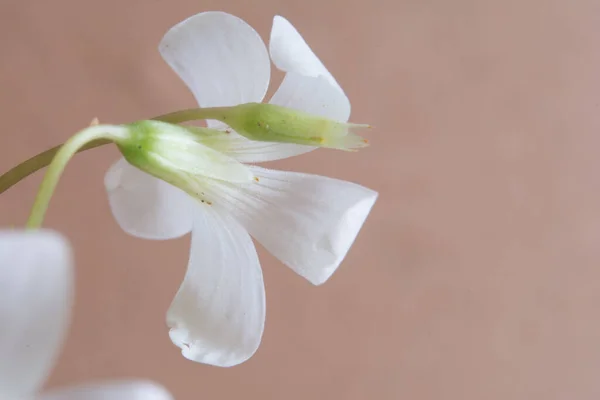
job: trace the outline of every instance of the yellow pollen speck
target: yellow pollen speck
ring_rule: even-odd
[[[321,144],[326,140],[322,137],[319,137],[313,136],[314,137],[310,137],[310,140],[316,141],[316,142]]]
[[[259,178],[258,177],[254,177],[254,180],[257,182],[259,182]]]

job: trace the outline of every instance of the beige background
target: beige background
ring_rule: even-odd
[[[111,218],[102,184],[103,174],[118,153],[109,147],[79,155],[69,166],[50,208],[46,226],[61,230],[73,240],[77,259],[77,303],[70,337],[48,387],[94,379],[137,376],[157,379],[181,399],[600,399],[600,302],[600,186],[598,150],[600,143],[600,5],[597,1],[487,0],[268,1],[116,0],[1,0],[0,5],[0,111],[1,115],[0,160],[1,171],[63,140],[97,116],[106,123],[128,122],[195,105],[191,95],[155,50],[162,34],[173,24],[201,10],[225,10],[244,18],[267,39],[273,14],[280,13],[292,21],[344,87],[353,104],[353,121],[373,123],[372,147],[355,155],[322,151],[274,164],[278,167],[312,172],[355,181],[381,191],[381,196],[349,256],[336,275],[325,286],[314,288],[260,249],[267,288],[268,314],[263,343],[255,357],[239,367],[224,369],[195,364],[184,359],[169,341],[163,317],[185,271],[189,239],[166,242],[147,242],[126,236]],[[41,176],[37,174],[0,197],[0,225],[24,224]]]

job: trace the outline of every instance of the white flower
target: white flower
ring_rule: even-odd
[[[219,366],[232,366],[247,360],[257,350],[262,336],[265,318],[265,296],[262,272],[250,234],[282,262],[314,284],[324,283],[338,267],[355,239],[377,197],[376,192],[353,183],[307,174],[270,170],[250,165],[246,166],[258,180],[242,183],[196,176],[203,184],[199,199],[136,169],[122,159],[108,170],[105,181],[112,210],[121,228],[135,236],[151,239],[166,239],[178,237],[192,231],[191,254],[185,278],[167,314],[170,337],[187,359]],[[231,106],[242,103],[261,102],[266,92],[270,76],[269,55],[257,32],[239,18],[220,12],[207,12],[191,17],[169,30],[160,44],[161,54],[192,91],[201,107]],[[279,15],[274,20],[270,43],[271,58],[277,67],[286,72],[283,82],[271,100],[272,103],[346,122],[350,113],[350,103],[341,88],[291,24]],[[250,141],[231,131],[227,145],[220,144],[216,149],[239,162],[252,163],[281,159],[310,151],[312,147],[291,144]],[[209,120],[209,126],[225,129],[225,125]]]
[[[58,234],[48,231],[0,231],[0,399],[15,400],[37,397],[47,400],[72,399],[96,400],[103,399],[120,400],[170,400],[171,396],[161,387],[146,381],[119,381],[73,387],[44,393],[36,396],[54,364],[69,325],[73,288],[73,276],[71,252],[67,242]]]

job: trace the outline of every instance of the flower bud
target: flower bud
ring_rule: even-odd
[[[251,140],[275,142],[282,142],[347,150],[354,150],[367,146],[368,141],[353,132],[371,126],[367,125],[355,124],[340,122],[277,105],[257,103],[248,103],[222,109],[221,121],[227,124],[237,132]]]

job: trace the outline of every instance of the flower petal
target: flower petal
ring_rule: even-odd
[[[165,388],[150,381],[113,381],[111,382],[81,385],[50,391],[38,397],[42,400],[170,400],[173,398]]]
[[[251,169],[260,180],[251,184],[235,185],[214,181],[207,191],[214,198],[213,203],[233,214],[255,239],[281,261],[314,284],[322,284],[332,275],[344,258],[359,232],[377,197],[377,192],[353,183],[315,175],[272,170],[252,166]]]
[[[110,168],[105,176],[105,184],[111,209],[118,223],[127,233],[137,237],[160,240],[180,237],[192,230],[192,212],[195,201],[183,191],[130,165],[125,159],[121,159]]]
[[[265,45],[256,31],[241,19],[223,12],[205,12],[193,16],[172,27],[164,36],[159,46],[159,50],[164,59],[189,87],[201,107],[229,106],[249,102],[261,102],[266,92],[270,78],[270,61]]]
[[[277,68],[285,72],[293,72],[297,74],[312,77],[317,77],[322,76],[328,80],[331,85],[343,92],[343,91],[337,82],[291,23],[281,16],[275,16],[273,22],[269,46],[270,55],[273,62]]]
[[[270,101],[270,103],[302,111],[334,120],[344,122],[348,121],[350,114],[350,103],[345,94],[331,85],[324,76],[316,77],[304,76],[293,72],[287,73],[281,85]]]
[[[282,83],[273,96],[269,103],[280,105],[342,122],[348,121],[352,107],[347,97],[337,82],[290,22],[280,16],[274,17],[269,47],[272,60],[278,69],[287,72]],[[275,147],[282,149],[278,150],[287,157],[306,153],[315,149],[315,147],[289,144],[276,144]]]
[[[268,142],[250,140],[240,135],[236,132],[219,125],[213,123],[212,127],[216,129],[222,129],[222,134],[212,136],[205,144],[210,147],[225,154],[230,157],[240,162],[247,163],[255,163],[278,160],[305,153],[314,149],[314,147],[293,144]]]
[[[182,349],[183,356],[194,361],[224,367],[232,366],[244,362],[254,354],[260,344],[265,320],[265,295],[262,273],[254,245],[250,237],[243,227],[229,216],[219,214],[212,206],[200,205],[194,219],[189,265],[183,282],[167,314],[167,323],[170,328],[170,335],[172,342]]]
[[[73,281],[72,261],[70,248],[66,240],[58,234],[50,231],[2,231],[0,235],[0,398],[11,399],[26,398],[35,393],[45,380],[57,356],[69,322],[72,299]]]

